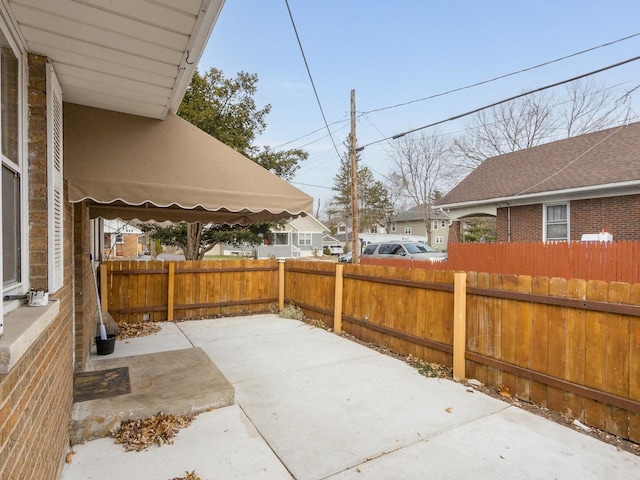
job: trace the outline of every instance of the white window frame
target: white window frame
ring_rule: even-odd
[[[444,238],[441,236],[436,236],[435,239],[435,244],[443,244],[444,242]]]
[[[273,235],[273,245],[276,246],[289,246],[290,244],[290,233],[288,232],[274,232]],[[286,243],[278,243],[277,240],[278,236],[286,236]]]
[[[408,226],[407,225],[404,229],[404,233],[405,235],[409,235],[412,234],[412,227]]]
[[[547,203],[543,204],[543,226],[543,242],[563,241],[570,242],[570,202],[566,201],[567,202],[559,202]],[[561,239],[555,238],[549,238],[547,232],[548,227],[547,212],[548,207],[553,207],[556,206],[566,206],[566,219],[567,233],[566,238]],[[561,222],[557,222],[558,224]]]
[[[313,234],[308,232],[302,232],[298,233],[298,245],[305,246],[311,246],[312,244]]]
[[[439,224],[438,220],[434,220],[433,223],[432,230],[438,230],[439,226]]]
[[[26,90],[25,86],[26,72],[26,64],[24,52],[19,47],[0,14],[0,28],[4,36],[18,61],[19,76],[18,81],[18,150],[17,154],[18,160],[18,165],[9,160],[5,160],[0,146],[0,157],[2,157],[2,164],[6,165],[20,175],[20,227],[21,231],[20,244],[20,280],[3,288],[3,295],[24,293],[28,290],[29,282],[29,246],[28,242],[29,232],[29,226],[28,221],[29,217],[28,202],[29,193],[28,176],[28,162],[26,156],[27,149],[26,130]],[[2,257],[0,254],[0,270],[3,271]],[[2,217],[0,217],[0,230],[2,227]],[[1,182],[0,184],[0,204],[1,200]],[[2,332],[0,318],[0,334]]]
[[[7,20],[8,16],[4,4],[0,4],[0,29],[18,62],[18,116],[17,120],[18,138],[17,165],[8,159],[5,161],[0,144],[0,157],[2,164],[7,166],[20,175],[20,217],[19,221],[21,233],[20,238],[20,280],[5,287],[3,278],[3,295],[16,295],[25,293],[29,287],[29,222],[29,194],[28,173],[26,124],[27,120],[26,110],[27,106],[27,90],[26,86],[27,70],[26,53],[20,42],[15,41],[19,37],[12,28],[13,22]],[[3,302],[3,307],[0,311],[0,341],[4,332],[4,315],[20,307],[21,302],[15,300]],[[2,256],[0,254],[0,271],[4,272]],[[2,203],[2,182],[0,182],[0,206]],[[0,232],[2,229],[2,216],[0,216]],[[1,250],[2,239],[0,240],[0,252]]]
[[[391,223],[391,231],[394,232],[396,231],[397,227],[397,225],[395,221]]]

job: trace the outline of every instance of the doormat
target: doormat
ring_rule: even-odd
[[[131,393],[131,391],[128,367],[120,367],[100,371],[84,372],[76,374],[74,382],[74,402],[81,402],[111,397]]]

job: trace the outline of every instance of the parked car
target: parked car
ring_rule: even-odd
[[[333,245],[329,245],[328,247],[330,255],[341,255],[344,253],[343,248],[341,245],[337,244]]]
[[[372,243],[367,246],[363,252],[363,256],[368,256],[378,258],[401,258],[429,260],[433,262],[447,261],[447,254],[444,252],[438,252],[427,244],[419,242],[389,242],[387,243]]]
[[[352,252],[349,252],[339,256],[338,261],[341,263],[351,263],[352,261]]]

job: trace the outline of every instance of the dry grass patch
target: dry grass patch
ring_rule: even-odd
[[[194,415],[177,416],[179,415],[158,413],[157,415],[143,419],[134,419],[123,422],[116,431],[111,432],[111,436],[115,439],[115,443],[122,444],[126,451],[141,451],[153,445],[159,446],[173,443],[173,438],[176,436],[180,429],[188,427],[194,419]]]

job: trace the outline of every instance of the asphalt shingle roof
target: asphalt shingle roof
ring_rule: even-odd
[[[487,159],[452,190],[439,201],[439,205],[447,205],[546,192],[575,189],[592,186],[612,184],[640,180],[640,121],[626,126],[616,127],[538,146],[532,148]]]

